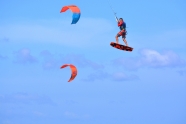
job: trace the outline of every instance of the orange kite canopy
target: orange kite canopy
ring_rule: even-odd
[[[75,5],[69,5],[67,6],[63,6],[63,7],[60,12],[64,12],[69,9],[74,13],[80,13],[80,9]]]
[[[71,70],[71,76],[68,82],[72,81],[76,76],[77,74],[77,69],[74,65],[70,64],[65,64],[61,66],[61,69],[66,67],[69,66]]]
[[[80,17],[81,13],[79,8],[75,5],[69,5],[67,6],[63,6],[60,12],[60,13],[65,12],[69,9],[71,10],[73,14],[72,17],[72,23],[70,24],[76,24],[78,21]]]

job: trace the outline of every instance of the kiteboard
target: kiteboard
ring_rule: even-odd
[[[127,51],[131,51],[130,52],[134,49],[131,47],[123,45],[113,42],[110,43],[111,46],[121,50]]]

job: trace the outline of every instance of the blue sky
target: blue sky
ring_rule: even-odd
[[[186,2],[183,0],[155,0],[149,1],[145,0],[137,1],[138,0],[126,1],[120,0],[114,1],[110,0],[111,5],[118,17],[122,17],[126,21],[128,34],[127,39],[129,46],[134,48],[133,52],[124,52],[111,47],[110,42],[115,41],[115,36],[119,30],[113,14],[108,4],[107,0],[100,1],[54,0],[56,1],[42,0],[29,0],[25,1],[1,0],[0,5],[0,83],[0,124],[59,124],[63,123],[68,124],[126,124],[186,124],[186,55]],[[81,17],[77,24],[71,26],[72,12],[60,13],[60,10],[63,6],[72,4],[78,5],[81,10]],[[71,73],[69,68],[60,69],[60,66],[67,63],[74,64],[78,70],[77,77],[70,83],[67,82]],[[120,37],[119,43],[124,44]]]

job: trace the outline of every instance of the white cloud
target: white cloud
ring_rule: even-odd
[[[14,53],[16,58],[17,59],[13,62],[25,64],[26,63],[32,63],[37,62],[37,59],[32,55],[31,54],[30,50],[25,48],[23,49],[22,49]]]
[[[137,69],[141,67],[150,67],[154,68],[167,67],[171,68],[174,67],[181,67],[186,65],[186,64],[185,60],[181,59],[177,54],[171,51],[167,51],[162,53],[160,53],[154,50],[148,49],[143,49],[142,51],[141,49],[139,56],[134,58],[119,58],[112,61],[114,66],[122,66],[127,69],[133,70]]]
[[[181,59],[178,55],[171,51],[167,51],[163,53],[162,54],[154,50],[145,49],[141,51],[141,56],[142,54],[141,60],[140,60],[142,65],[145,65],[146,64],[151,67],[172,67],[181,66],[185,64],[185,61]]]

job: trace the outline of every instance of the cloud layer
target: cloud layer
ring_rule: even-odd
[[[167,51],[163,53],[162,54],[154,50],[145,49],[141,51],[141,55],[142,55],[140,62],[141,60],[141,65],[145,65],[145,64],[151,67],[176,67],[180,66],[185,65],[185,61],[182,59],[175,53],[171,51]]]
[[[37,59],[32,55],[31,54],[30,50],[25,48],[20,50],[19,50],[13,54],[15,54],[15,61],[13,62],[18,63],[24,64],[29,63],[33,63],[37,62]]]
[[[133,70],[143,67],[159,68],[166,67],[170,68],[177,67],[181,67],[186,65],[186,64],[185,60],[181,59],[177,54],[171,51],[167,51],[162,53],[160,53],[157,51],[149,49],[144,49],[140,51],[140,55],[138,57],[132,58],[119,58],[112,61],[112,62],[114,65],[115,66],[123,66],[123,67],[128,69]]]

